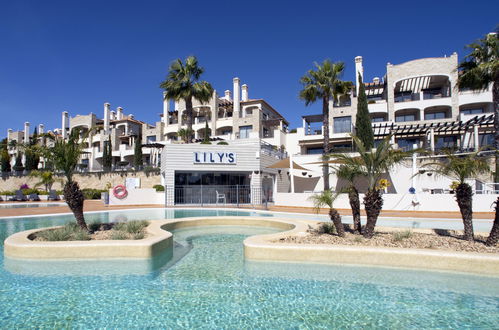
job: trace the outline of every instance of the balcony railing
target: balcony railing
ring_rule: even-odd
[[[394,102],[398,103],[399,102],[405,102],[416,101],[420,100],[420,94],[418,93],[412,93],[410,94],[396,94],[394,100]]]

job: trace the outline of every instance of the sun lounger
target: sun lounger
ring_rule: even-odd
[[[53,201],[60,200],[59,196],[55,190],[50,190],[48,197],[49,202],[50,201]]]
[[[39,195],[35,193],[31,194],[30,194],[28,198],[30,199],[28,200],[35,201],[40,201]]]
[[[21,190],[17,190],[13,199],[15,201],[26,201],[28,200],[26,196],[26,194],[25,196]]]

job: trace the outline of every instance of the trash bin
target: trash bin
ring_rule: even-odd
[[[109,205],[109,192],[102,192],[101,195],[101,199],[105,205]]]

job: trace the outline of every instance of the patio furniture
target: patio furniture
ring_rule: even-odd
[[[218,204],[220,200],[223,200],[223,203],[226,204],[226,196],[224,192],[223,194],[218,192],[218,190],[214,191],[216,192],[216,204]]]
[[[48,197],[49,202],[50,201],[53,201],[60,200],[59,196],[55,190],[50,190]]]
[[[33,193],[29,195],[28,199],[32,201],[39,201],[42,199],[40,199],[38,194],[37,193]]]
[[[26,196],[26,194],[25,196],[21,190],[17,190],[15,193],[15,196],[13,198],[14,201],[26,201],[28,200]]]

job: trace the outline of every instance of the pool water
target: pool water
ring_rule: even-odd
[[[46,207],[64,206],[67,204],[63,203],[19,203],[13,204],[15,203],[10,203],[6,204],[0,204],[0,209],[22,208],[27,208]]]
[[[487,329],[496,328],[499,323],[499,280],[495,278],[451,273],[382,268],[291,263],[250,262],[244,260],[242,242],[249,235],[272,233],[273,229],[238,226],[222,226],[182,229],[174,232],[175,245],[165,262],[147,272],[135,272],[128,261],[113,260],[114,271],[101,272],[102,262],[57,261],[59,271],[25,271],[3,257],[3,240],[13,232],[69,222],[70,216],[0,220],[1,257],[0,280],[0,328],[232,328],[394,328],[460,328]],[[88,220],[109,221],[114,215],[95,214],[88,216]],[[174,212],[168,215],[181,217],[187,213]],[[137,216],[126,213],[129,220]],[[77,272],[74,265],[83,265]]]

